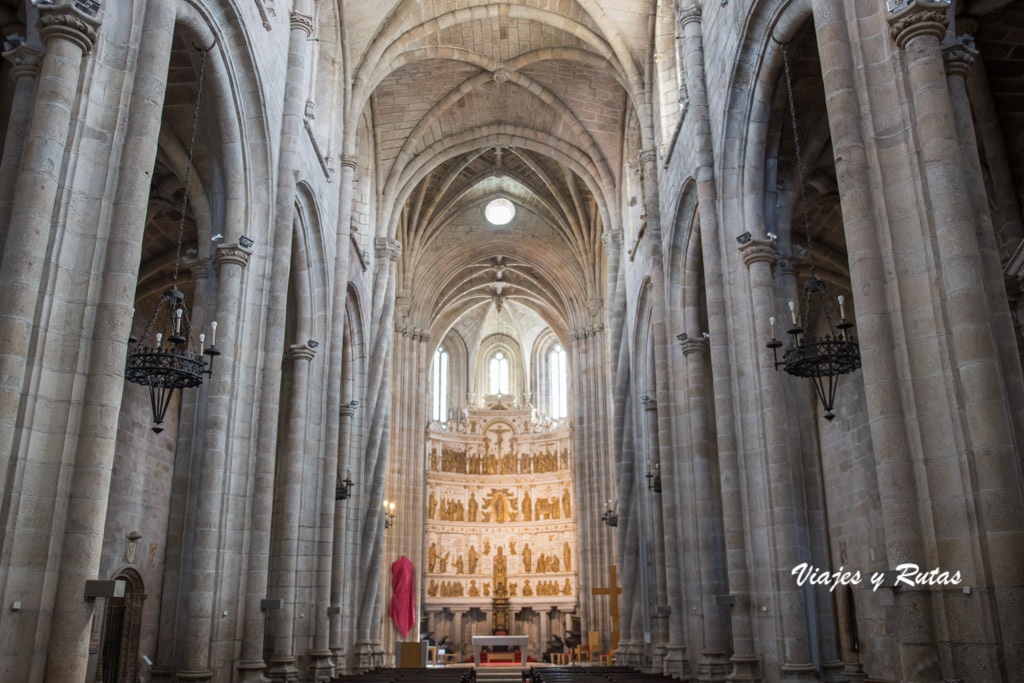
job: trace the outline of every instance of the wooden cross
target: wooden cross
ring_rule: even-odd
[[[613,564],[609,569],[609,587],[605,588],[591,588],[592,595],[608,595],[610,600],[612,623],[612,651],[618,650],[620,632],[619,627],[619,619],[620,617],[618,596],[622,594],[622,590],[617,583],[617,567]]]

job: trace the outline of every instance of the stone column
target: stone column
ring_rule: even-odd
[[[464,642],[463,621],[465,610],[453,610],[453,635],[452,639],[453,645],[453,650],[459,654],[459,660],[465,659],[466,653],[466,643]]]
[[[926,557],[920,523],[922,513],[912,448],[901,398],[904,375],[895,357],[899,354],[887,288],[875,286],[889,281],[879,233],[867,141],[863,129],[861,90],[854,75],[856,68],[850,44],[848,6],[843,0],[812,0],[816,31],[839,186],[852,285],[856,292],[856,321],[862,360],[862,373],[870,421],[872,443],[887,446],[875,449],[885,538],[887,566],[892,567],[904,562],[919,562]],[[938,670],[930,598],[923,592],[895,591],[902,677],[934,681],[944,678]]]
[[[669,605],[667,589],[666,564],[665,511],[663,507],[665,493],[656,493],[648,488],[647,495],[649,502],[648,509],[652,519],[652,532],[655,548],[654,559],[656,578],[656,602],[654,615],[655,635],[653,651],[653,671],[657,673],[663,672],[670,638],[669,633],[668,615],[659,613],[658,608]],[[658,419],[658,402],[651,396],[644,394],[639,397],[644,413],[647,454],[647,470],[645,474],[652,474],[656,471],[660,471],[659,444],[657,431]],[[644,478],[645,489],[653,481]],[[675,509],[667,511],[671,516]]]
[[[345,594],[345,584],[354,578],[345,574],[345,556],[350,551],[345,542],[347,526],[345,522],[348,500],[335,502],[334,542],[332,550],[331,603],[333,613],[330,617],[330,649],[338,666],[345,661],[345,644],[343,640],[342,621],[343,601]],[[340,406],[339,438],[341,446],[341,455],[338,465],[338,480],[343,479],[352,459],[351,442],[352,422],[359,402],[353,400]]]
[[[202,440],[196,426],[203,424],[205,416],[205,403],[201,390],[183,392],[175,449],[161,591],[155,666],[151,670],[152,680],[164,683],[171,681],[175,662],[175,635],[178,631],[179,605],[188,592],[187,582],[182,580],[186,562],[184,548],[189,546],[187,526],[191,518],[188,508],[190,482],[197,478],[199,461],[197,440]],[[192,329],[206,329],[205,313],[211,288],[212,262],[208,259],[196,259],[188,265],[195,281],[192,305]]]
[[[0,480],[0,499],[4,494],[8,461],[12,452],[23,393],[24,374],[32,351],[30,343],[36,323],[36,304],[43,287],[43,278],[48,267],[47,250],[53,231],[53,218],[68,136],[76,101],[83,61],[94,45],[100,20],[81,11],[69,0],[57,0],[54,4],[40,7],[39,31],[45,50],[42,58],[30,122],[24,142],[0,269],[0,372]]]
[[[958,409],[967,430],[965,445],[949,444],[959,452],[948,455],[974,462],[973,483],[968,492],[984,510],[999,510],[999,515],[985,516],[973,529],[986,538],[987,552],[1000,560],[989,564],[991,586],[1000,588],[1019,585],[1019,568],[1024,562],[1024,517],[1020,489],[1019,465],[1006,403],[999,350],[992,333],[1001,329],[990,313],[990,298],[996,298],[1002,312],[1002,290],[987,292],[982,258],[986,229],[981,225],[983,241],[980,245],[971,203],[967,164],[961,150],[962,141],[947,84],[940,41],[946,34],[946,3],[916,0],[906,9],[890,17],[891,35],[904,52],[927,193],[930,199],[944,300],[948,340],[951,351]],[[958,542],[946,552],[957,558],[976,552],[973,542],[962,548]],[[962,74],[954,78],[955,94],[963,99]],[[973,142],[974,132],[968,128],[968,114],[961,111],[962,126]],[[949,503],[932,497],[932,507],[946,507]],[[928,462],[932,472],[940,472],[941,462]],[[938,512],[953,515],[952,507]]]
[[[2,261],[18,175],[18,170],[21,164],[25,140],[30,128],[36,85],[43,51],[29,42],[26,36],[25,41],[1,55],[13,65],[10,72],[15,84],[2,158],[0,162],[0,261]]]
[[[807,629],[805,595],[792,579],[791,570],[803,560],[800,544],[798,497],[791,473],[795,464],[789,449],[785,392],[767,349],[760,345],[758,352],[763,357],[759,365],[759,402],[764,440],[767,504],[771,517],[773,585],[777,593],[776,601],[780,614],[784,644],[783,682],[812,681],[815,677],[815,668],[811,660]],[[740,248],[749,273],[752,309],[755,313],[754,335],[757,340],[771,338],[768,319],[774,308],[772,269],[775,260],[774,244],[768,241],[752,240]]]
[[[241,245],[220,244],[213,258],[219,285],[216,297],[216,314],[212,317],[219,322],[217,336],[222,354],[217,359],[212,376],[208,379],[207,410],[195,511],[195,540],[193,550],[192,584],[188,599],[187,619],[181,669],[177,675],[179,680],[211,681],[210,652],[215,610],[215,587],[219,581],[218,563],[222,532],[221,502],[230,468],[228,453],[228,431],[235,361],[240,342],[238,334],[244,270],[249,262],[252,252]]]
[[[401,255],[401,244],[395,239],[376,238],[375,242],[376,268],[373,297],[375,305],[371,320],[371,338],[375,340],[369,363],[370,374],[367,384],[367,404],[370,408],[368,417],[371,421],[366,448],[365,470],[371,478],[367,483],[369,489],[366,514],[362,525],[360,576],[366,583],[361,596],[357,629],[355,653],[359,669],[365,669],[382,660],[379,636],[381,607],[383,603],[381,585],[382,573],[381,564],[384,534],[384,522],[381,505],[384,497],[387,452],[389,439],[391,366],[395,301],[395,274],[397,262]]]
[[[723,520],[728,572],[728,587],[736,602],[731,609],[732,657],[733,670],[730,681],[754,681],[759,679],[757,671],[759,659],[755,654],[750,599],[750,580],[746,548],[742,494],[732,381],[728,370],[732,365],[728,345],[724,342],[730,335],[726,309],[721,229],[718,205],[712,135],[706,83],[701,12],[695,0],[683,0],[676,20],[686,39],[687,86],[690,99],[690,112],[694,119],[697,162],[695,170],[700,218],[702,253],[704,263],[709,332],[712,340],[724,340],[710,346],[715,406]]]
[[[280,538],[275,549],[277,569],[272,591],[273,596],[284,601],[283,609],[275,611],[274,654],[269,659],[268,675],[273,682],[292,683],[300,679],[300,671],[295,667],[296,659],[294,639],[294,629],[297,610],[296,591],[300,545],[300,526],[305,468],[307,463],[306,432],[307,406],[311,363],[316,352],[303,343],[290,346],[287,357],[291,365],[291,394],[289,403],[287,444],[284,452],[279,459],[278,476],[282,502],[279,514],[279,528]]]
[[[970,198],[976,226],[985,283],[986,299],[995,342],[1000,376],[1005,386],[1010,420],[1019,423],[1024,404],[1024,385],[1022,381],[1019,351],[1007,296],[986,185],[981,165],[971,107],[965,80],[975,63],[977,51],[959,41],[945,50],[950,94]],[[1000,620],[1008,625],[1017,620],[1007,609],[999,609],[999,605],[1007,605],[1009,599],[1004,591],[1009,584],[1001,582],[1009,578],[1003,571],[993,583],[994,593],[989,596],[989,605],[984,608],[978,607],[976,619],[984,619],[983,614],[1000,613]],[[1024,523],[1024,513],[1021,509],[1019,489],[1011,484],[1006,492],[993,496],[990,500],[1005,514],[1017,516],[1018,541],[1024,542],[1020,537],[1020,530]],[[998,638],[988,637],[989,667],[998,667],[997,660],[1003,656],[996,651],[1002,648]],[[1008,652],[1014,649],[1009,643],[1018,642],[1024,629],[1003,628],[1002,633]],[[1002,540],[995,545],[988,544],[987,553],[993,563],[1006,556]],[[1017,499],[1016,510],[1002,506],[1002,498]],[[1024,450],[1020,440],[1024,437],[1019,429],[1014,434],[1017,452]],[[985,526],[978,526],[978,536],[991,534],[986,515]],[[1000,537],[1011,522],[1002,524],[993,531]],[[1002,473],[1010,476],[1013,464],[1009,462],[1002,466]],[[1020,655],[1006,655],[1020,664]],[[1020,667],[1012,663],[1007,669],[1012,670]],[[987,491],[981,499],[989,498]]]
[[[718,517],[721,513],[714,499],[714,485],[711,468],[711,460],[706,446],[708,414],[706,368],[709,355],[709,342],[701,337],[681,334],[680,342],[685,361],[687,378],[686,387],[691,434],[690,445],[694,476],[693,494],[695,498],[694,513],[697,519],[697,545],[703,644],[697,675],[697,681],[724,681],[729,671],[728,656],[724,642],[722,609],[715,601],[715,590],[722,586],[721,566],[717,566]]]

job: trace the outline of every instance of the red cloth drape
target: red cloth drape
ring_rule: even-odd
[[[401,634],[404,639],[415,623],[415,605],[413,563],[404,555],[391,564],[393,596],[390,603],[389,612],[395,626]]]

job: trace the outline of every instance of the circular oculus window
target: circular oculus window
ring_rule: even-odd
[[[487,204],[484,212],[486,220],[494,225],[506,225],[515,217],[515,207],[513,203],[507,199],[503,198],[499,198],[493,200]]]

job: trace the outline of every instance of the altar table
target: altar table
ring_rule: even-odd
[[[474,663],[479,664],[481,651],[482,647],[492,647],[499,646],[518,647],[521,653],[521,660],[525,665],[527,654],[528,640],[528,636],[473,636]]]

